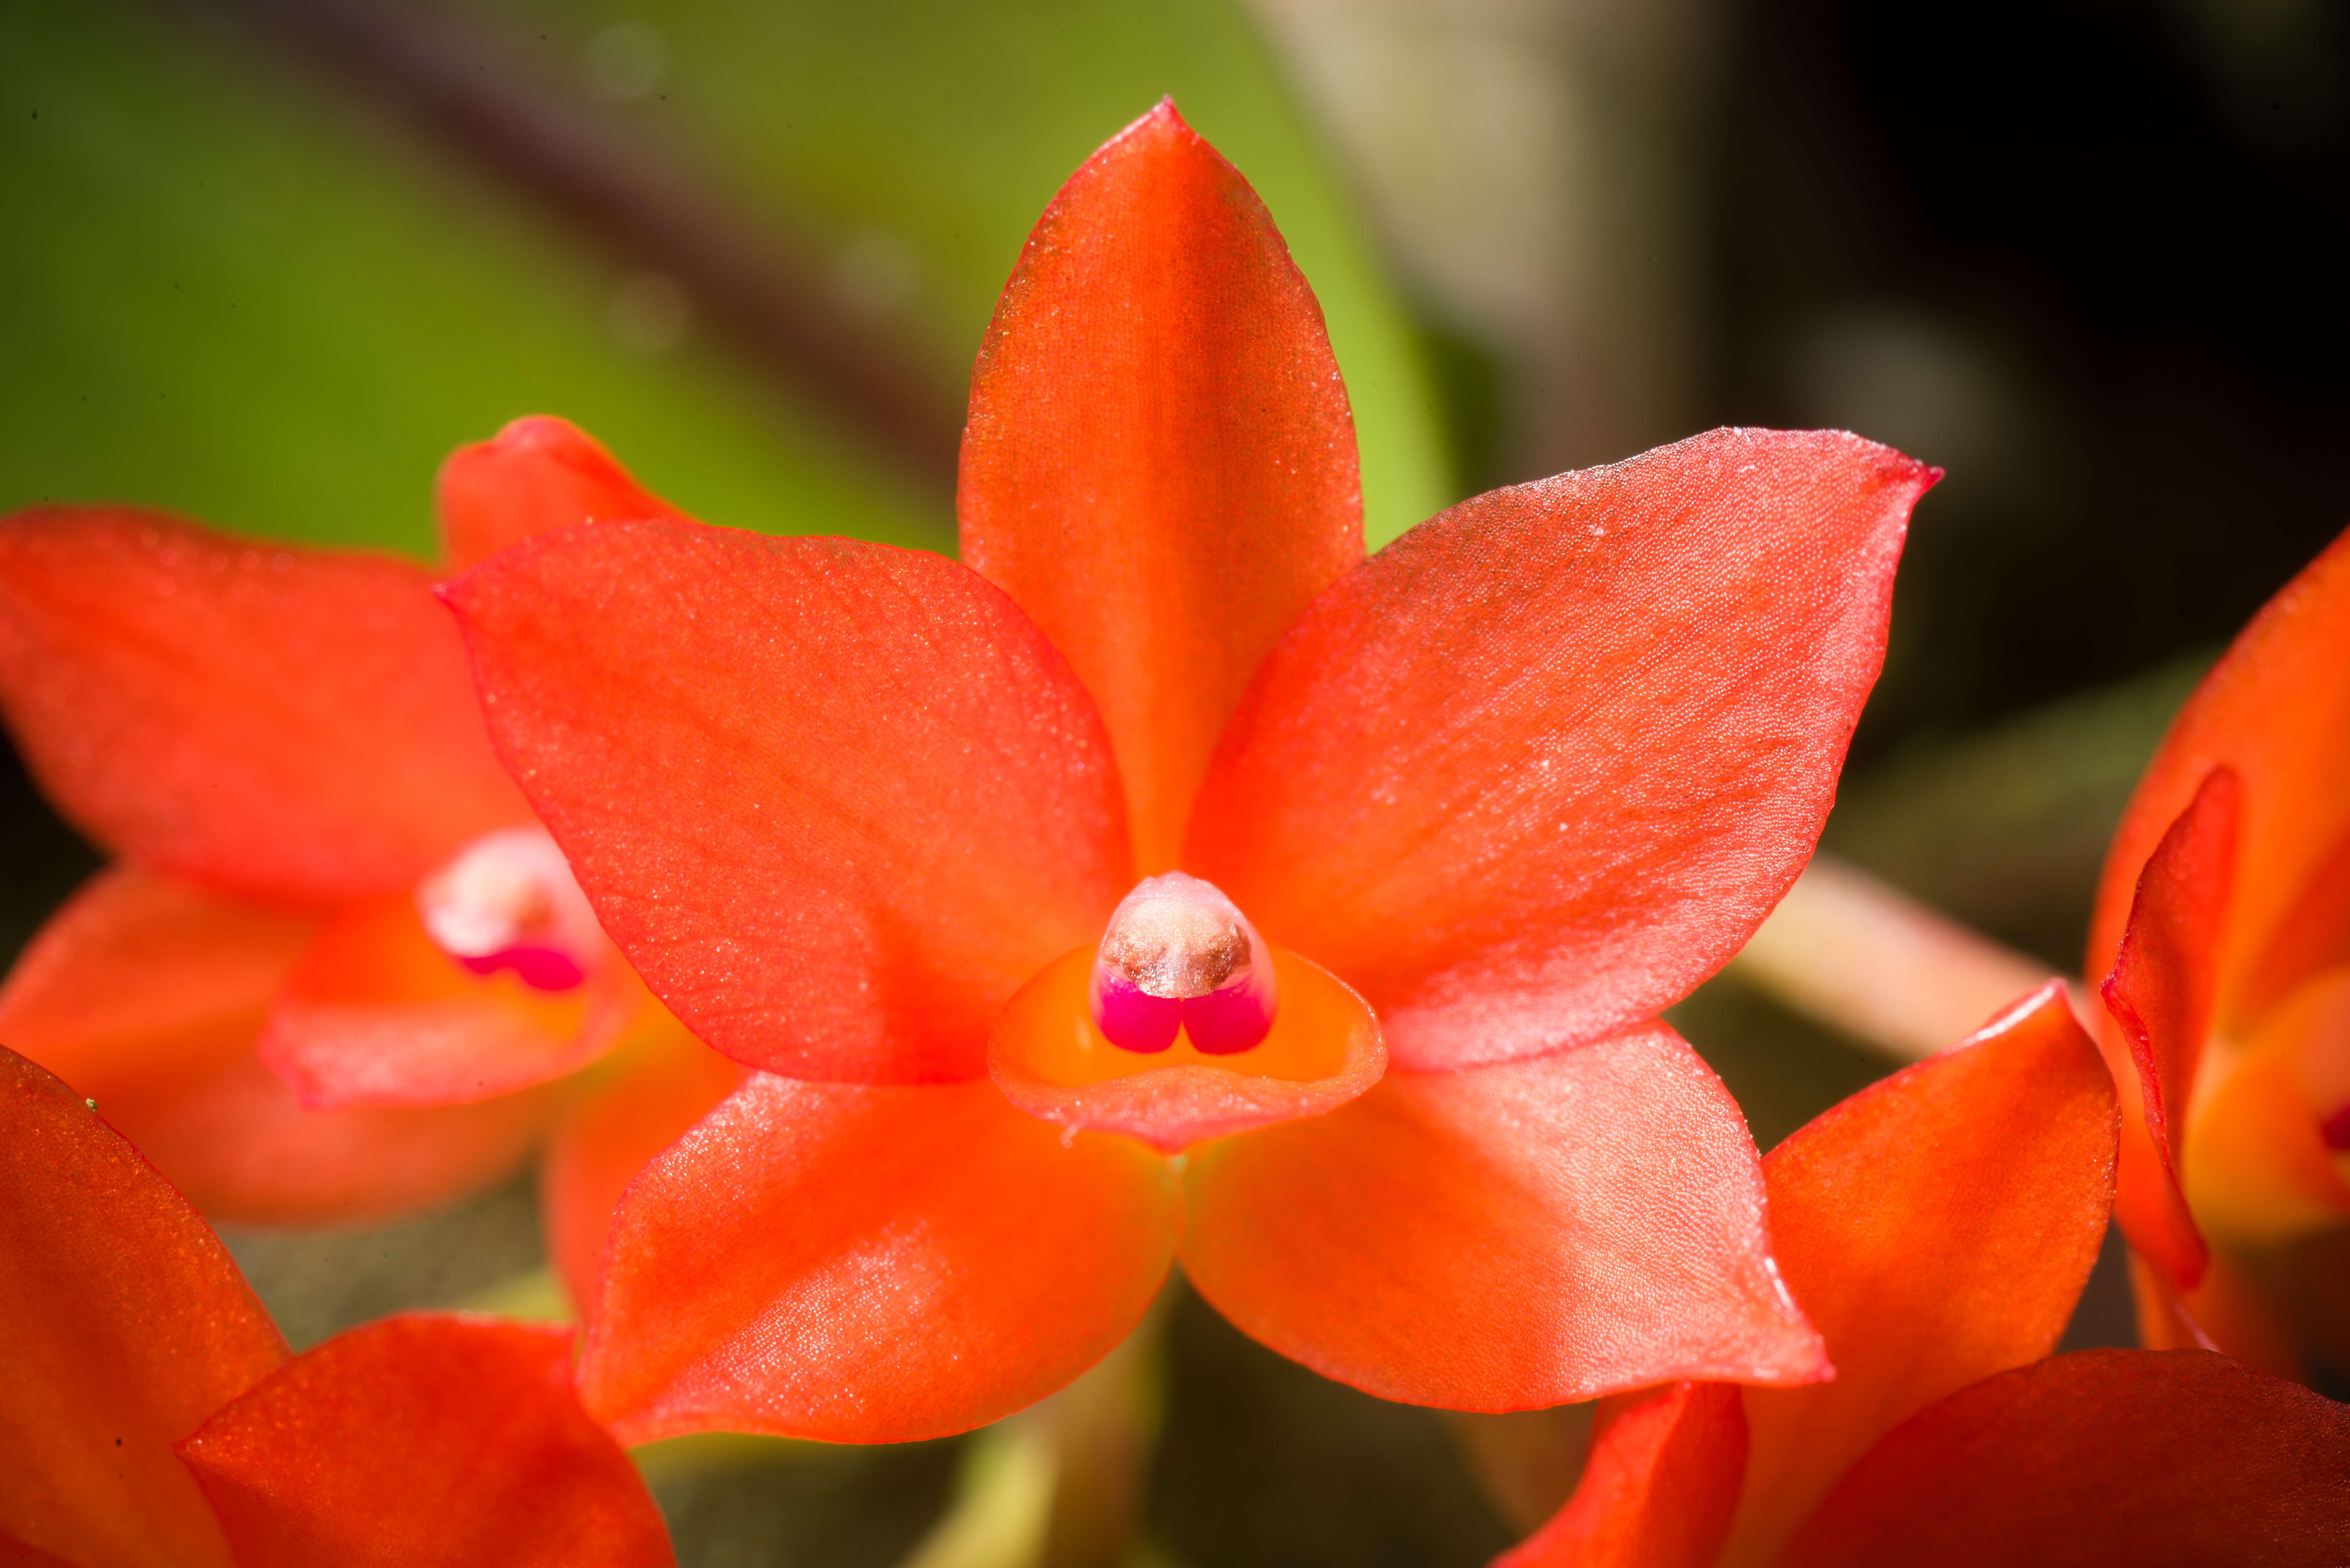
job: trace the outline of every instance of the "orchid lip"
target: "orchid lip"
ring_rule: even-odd
[[[451,861],[419,884],[414,897],[419,915],[433,942],[462,967],[479,976],[509,971],[532,990],[557,993],[581,985],[604,939],[594,914],[559,848],[543,827],[534,826],[494,831],[468,843]]]
[[[1167,1050],[1180,1032],[1204,1054],[1229,1054],[1251,1049],[1266,1038],[1278,1009],[1277,983],[1269,949],[1236,906],[1213,885],[1179,871],[1144,878],[1115,909],[1097,950],[1088,986],[1088,1009],[1102,1034],[1121,1049],[1146,1054]]]

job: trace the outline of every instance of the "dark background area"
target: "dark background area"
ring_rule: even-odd
[[[1715,147],[1726,421],[1923,423],[1948,441],[1950,478],[1923,504],[1903,576],[1895,654],[1863,733],[1862,764],[1918,736],[1954,732],[2221,643],[2350,517],[2350,300],[2341,273],[2350,225],[2350,26],[2340,5],[2059,0],[1779,0],[1742,7]],[[1903,351],[1948,372],[1942,409],[1909,410],[1938,390],[1904,383]]]

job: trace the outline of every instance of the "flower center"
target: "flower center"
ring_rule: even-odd
[[[1111,1043],[1129,1052],[1154,1053],[1168,1049],[1180,1030],[1203,1054],[1228,1054],[1248,1050],[1265,1039],[1278,1009],[1274,968],[1264,942],[1229,898],[1212,885],[1179,871],[1145,878],[1117,906],[1097,950],[1087,996],[1093,1022]]]
[[[602,943],[600,927],[560,851],[544,828],[535,826],[497,831],[473,841],[448,864],[419,883],[414,898],[423,926],[437,946],[470,971],[485,975],[508,968],[526,985],[542,992],[566,992],[583,983],[589,960]]]

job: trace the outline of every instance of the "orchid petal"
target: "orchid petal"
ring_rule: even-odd
[[[220,1517],[241,1568],[666,1568],[674,1562],[661,1519],[628,1455],[581,1410],[571,1388],[570,1329],[421,1313],[385,1319],[339,1335],[302,1355],[210,1417],[178,1450]]]
[[[1566,1503],[1533,1536],[1495,1561],[1492,1568],[1710,1568],[1731,1526],[1748,1444],[1744,1410],[1736,1385],[1686,1381],[1661,1389],[1620,1397],[1601,1405],[1582,1480]]]
[[[647,1167],[626,1193],[607,1253],[601,1311],[589,1329],[580,1376],[587,1406],[630,1442],[714,1428],[859,1443],[946,1436],[1007,1415],[1062,1386],[1118,1343],[1139,1322],[1163,1281],[1175,1248],[1180,1200],[1164,1160],[1128,1139],[1063,1132],[1012,1109],[992,1084],[899,1086],[815,1084],[759,1075]]]
[[[2143,1348],[2218,1350],[2265,1375],[2306,1383],[2310,1373],[2293,1323],[2282,1314],[2252,1271],[2223,1250],[2213,1251],[2210,1265],[2193,1288],[2180,1291],[2134,1251],[2129,1258],[2139,1343]]]
[[[471,1104],[550,1082],[582,1068],[612,1046],[646,998],[631,972],[613,954],[569,992],[537,992],[512,973],[471,974],[432,942],[409,897],[356,903],[328,921],[278,991],[258,1046],[262,1060],[294,1087],[306,1108]]]
[[[1188,1156],[1183,1268],[1201,1293],[1244,1332],[1318,1372],[1384,1397],[1471,1410],[1528,1409],[1688,1376],[1794,1384],[1826,1372],[1818,1337],[1779,1283],[1764,1225],[1761,1170],[1735,1103],[1692,1051],[1660,1023],[1589,1046],[1450,1074],[1390,1077],[1348,1106],[1200,1147]]]
[[[221,1244],[190,1206],[67,1085],[15,1053],[0,1049],[0,1536],[68,1561],[140,1568],[228,1568],[231,1554],[210,1509],[170,1447],[215,1408],[268,1375],[286,1356],[284,1342]]]
[[[1752,933],[1811,856],[1854,722],[1881,662],[1892,578],[1910,507],[1936,473],[1887,449],[1839,434],[1725,430],[1612,466],[1495,492],[1456,507],[1385,549],[1316,602],[1268,658],[1224,736],[1191,816],[1184,864],[1224,889],[1271,940],[1327,966],[1374,1004],[1399,1067],[1420,1072],[1523,1055],[1608,1035],[1655,1013],[1718,968]]]
[[[1264,654],[1307,604],[1362,556],[1362,513],[1352,419],[1318,306],[1263,205],[1244,180],[1164,102],[1097,151],[1057,194],[1029,238],[978,356],[957,498],[964,560],[1011,594],[1064,653],[1101,709],[1126,786],[1139,873],[1174,867],[1190,805],[1223,723]]]
[[[2183,1288],[2192,1286],[2208,1264],[2208,1247],[2187,1202],[2178,1170],[2186,1118],[2212,1016],[2220,934],[2226,923],[2241,814],[2241,786],[2232,769],[2212,770],[2144,865],[2125,933],[2101,992],[2114,1027],[2107,1042],[2115,1077],[2133,1088],[2143,1113],[2127,1118],[2122,1143],[2116,1214],[2134,1246]]]
[[[574,1091],[573,1103],[550,1138],[540,1168],[541,1205],[550,1257],[583,1321],[594,1319],[600,1301],[603,1254],[622,1195],[644,1167],[743,1085],[746,1069],[702,1045],[666,1010],[658,1010]]]
[[[2350,956],[2350,794],[2341,784],[2350,774],[2350,533],[2328,547],[2253,618],[2179,713],[2133,795],[2108,854],[2091,929],[2086,972],[2094,978],[2109,971],[2131,913],[2142,869],[2216,766],[2230,768],[2242,783],[2243,804],[2230,911],[2215,940],[2217,1022],[2232,1032],[2246,1030],[2305,976]]]
[[[2328,1568],[2350,1559],[2350,1407],[2208,1353],[2094,1350],[2043,1360],[1971,1385],[1920,1411],[1881,1440],[1839,1483],[1778,1559],[1783,1568],[1939,1568],[1988,1564],[2228,1563],[2239,1568]]]
[[[2328,1115],[2350,1105],[2350,965],[2306,980],[2285,1002],[2266,1012],[2257,1031],[2226,1061],[2204,1065],[2214,1080],[2193,1094],[2191,1134],[2183,1140],[2178,1170],[2200,1228],[2216,1239],[2254,1248],[2278,1246],[2350,1220],[2350,1184],[2344,1181],[2343,1155],[2329,1146],[2320,1128]],[[2229,1354],[2252,1360],[2231,1344]]]
[[[238,540],[159,514],[119,509],[48,509],[18,514],[0,527],[0,706],[45,791],[80,828],[133,861],[223,892],[309,907],[406,888],[469,839],[528,815],[489,749],[462,653],[420,567],[387,557]]]
[[[549,416],[533,416],[513,421],[494,440],[460,448],[442,463],[434,497],[444,556],[452,575],[525,538],[585,523],[680,516],[678,510],[642,488],[600,443],[564,420]]]
[[[444,590],[463,626],[500,748],[565,851],[604,925],[651,988],[704,1042],[747,1064],[822,1080],[945,1081],[983,1075],[988,1028],[1002,1003],[1046,961],[1098,935],[1129,874],[1117,776],[1097,714],[1065,664],[1010,600],[967,569],[932,556],[851,541],[777,538],[672,522],[598,525],[526,540]]]
[[[208,1216],[268,1224],[345,1223],[383,1219],[433,1207],[491,1183],[521,1162],[554,1105],[543,1090],[450,1108],[308,1111],[254,1053],[273,998],[313,934],[316,923],[237,903],[135,868],[102,871],[50,919],[0,990],[0,1036],[100,1104],[109,1120]]]
[[[1762,1563],[1846,1469],[1887,1430],[1924,1406],[1979,1378],[2047,1355],[2063,1331],[2101,1243],[2110,1210],[2118,1115],[2109,1074],[2054,983],[2017,1005],[1969,1043],[1910,1067],[1835,1106],[1781,1144],[1763,1162],[1782,1270],[1790,1287],[1818,1324],[1838,1369],[1834,1382],[1800,1389],[1747,1391],[1751,1446],[1743,1493],[1725,1563]]]
[[[4,1530],[0,1530],[0,1568],[82,1568],[80,1565],[27,1544]]]
[[[136,867],[114,867],[97,873],[57,910],[29,942],[0,989],[0,1038],[91,1096],[106,1088],[110,1119],[116,1115],[115,1094],[161,1082],[169,1062],[187,1071],[209,1072],[249,1053],[270,999],[316,937],[319,921],[219,897]]]

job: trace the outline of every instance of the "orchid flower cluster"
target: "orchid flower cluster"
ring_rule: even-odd
[[[2296,1383],[2349,1327],[2350,544],[2338,545],[2257,621],[2179,721],[2116,839],[2092,946],[2095,1043],[2058,987],[1823,1116],[1763,1160],[1723,1085],[1659,1015],[1740,948],[1808,860],[1882,651],[1903,530],[1936,471],[1849,434],[1732,430],[1463,503],[1365,559],[1354,431],[1316,303],[1247,182],[1163,104],[1087,161],[1037,223],[979,354],[960,472],[961,556],[710,527],[660,499],[568,424],[532,418],[449,460],[438,485],[446,566],[255,543],[125,508],[43,508],[0,524],[0,709],[49,798],[114,859],[34,940],[0,997],[0,1558],[36,1563],[662,1563],[670,1548],[621,1445],[711,1429],[878,1443],[969,1431],[1065,1386],[1133,1332],[1174,1271],[1240,1330],[1319,1373],[1387,1398],[1475,1412],[1605,1401],[1581,1486],[1510,1564],[2339,1560],[2350,1550],[2350,1411]],[[368,1325],[294,1358],[200,1217],[303,1224],[411,1214],[498,1180],[536,1152],[548,1242],[580,1330],[425,1315]],[[2147,1350],[2051,1355],[2117,1200],[2142,1286]]]

